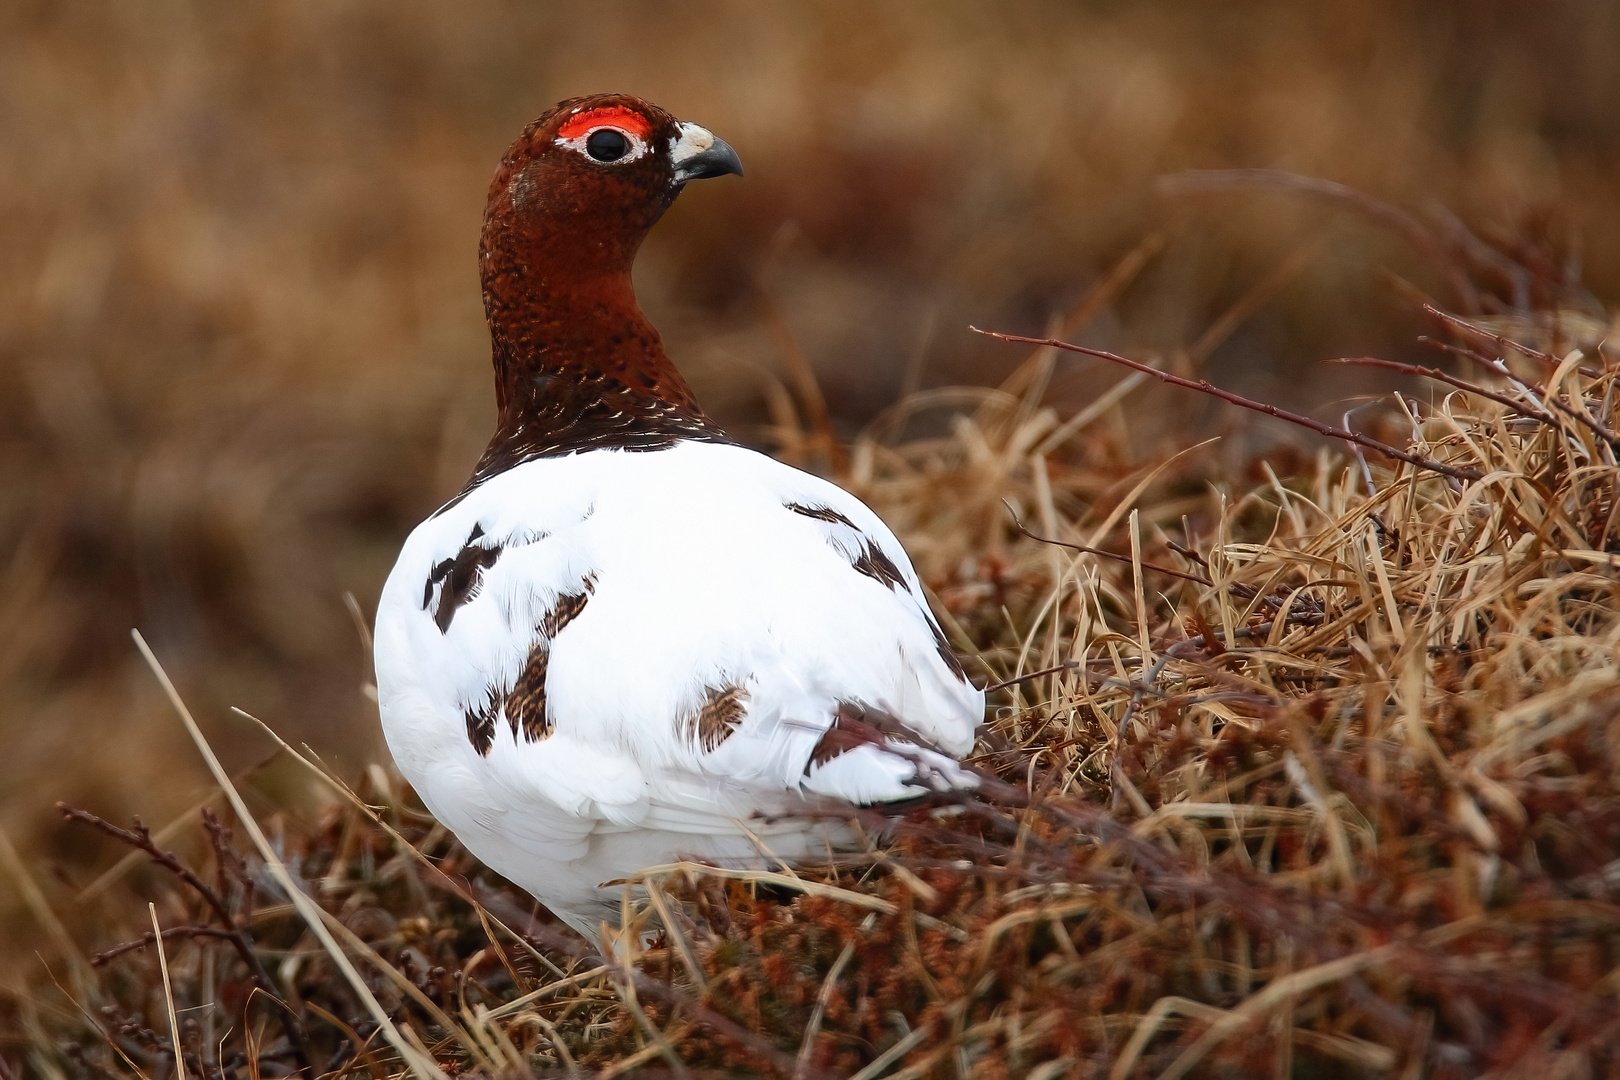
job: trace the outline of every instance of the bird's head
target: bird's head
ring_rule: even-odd
[[[688,181],[743,171],[735,151],[708,131],[635,97],[613,94],[565,100],[527,126],[502,159],[489,192],[480,247],[480,274],[492,341],[501,429],[487,456],[493,469],[535,440],[550,446],[616,445],[651,432],[688,437],[719,437],[720,431],[703,413],[686,383],[665,355],[658,333],[638,308],[631,277],[632,262],[644,238]]]
[[[579,278],[627,271],[643,238],[688,181],[743,172],[741,161],[730,146],[697,124],[680,121],[662,108],[628,95],[610,94],[565,100],[531,123],[507,151],[492,183],[485,216],[483,247],[486,275],[503,253],[523,265],[552,262],[546,255],[556,254]]]

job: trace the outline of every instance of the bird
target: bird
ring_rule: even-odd
[[[624,878],[683,857],[756,868],[804,860],[855,842],[831,810],[900,806],[924,796],[970,797],[980,778],[965,762],[984,717],[984,698],[953,651],[900,542],[871,509],[839,486],[738,443],[704,412],[636,301],[630,271],[640,244],[688,182],[744,173],[737,151],[709,131],[634,96],[610,94],[564,100],[529,124],[502,157],[488,192],[478,259],[495,372],[496,429],[464,488],[409,534],[381,593],[373,634],[376,683],[383,733],[398,767],[431,813],[487,866],[528,892],[589,941],[621,920]]]

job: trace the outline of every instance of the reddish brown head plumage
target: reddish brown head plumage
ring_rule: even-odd
[[[656,449],[682,438],[722,440],[725,435],[701,410],[684,380],[665,355],[659,335],[638,308],[631,281],[631,266],[642,241],[688,180],[742,170],[726,143],[648,103],[622,94],[565,100],[529,125],[507,151],[490,187],[480,249],[481,278],[494,355],[499,424],[469,486],[529,458],[601,447]]]

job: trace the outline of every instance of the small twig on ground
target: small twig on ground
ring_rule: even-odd
[[[985,686],[982,691],[987,694],[1029,681],[1046,676],[1075,670],[1080,667],[1079,661],[1070,660],[1054,666],[1037,670]]]
[[[172,853],[162,851],[152,840],[149,831],[137,820],[134,830],[123,829],[94,814],[59,801],[55,807],[65,818],[87,824],[147,855],[193,889],[214,912],[224,926],[224,933],[217,935],[229,941],[247,968],[253,981],[282,1011],[289,1038],[301,1068],[308,1069],[303,1047],[306,1039],[301,1019],[293,1008],[282,999],[256,951],[247,930],[237,922],[221,894],[204,882]],[[120,946],[113,954],[128,950]]]
[[[95,967],[104,967],[113,960],[130,952],[142,950],[151,946],[155,941],[153,932],[148,931],[140,938],[126,942],[91,956],[88,961]],[[164,929],[163,934],[164,940],[203,937],[225,940],[234,940],[233,932],[222,928],[192,925],[184,925]]]
[[[1426,336],[1420,336],[1419,340],[1470,361],[1508,380],[1534,402],[1534,394],[1527,384],[1508,368],[1501,358],[1494,359],[1470,348],[1454,346]],[[1620,447],[1620,434],[1584,412],[1576,409],[1549,393],[1545,399],[1548,405],[1586,427],[1610,444],[1611,448]],[[1581,367],[1576,369],[1583,376],[1594,379],[1600,377],[1600,373]],[[1524,347],[1517,345],[1498,335],[1490,335],[1500,344],[1505,343],[1524,352]],[[1537,359],[1552,359],[1543,353]],[[1538,386],[1539,390],[1546,392],[1546,388]]]
[[[1329,363],[1377,367],[1433,379],[1502,404],[1525,417],[1553,427],[1559,426],[1556,418],[1531,404],[1474,384],[1437,369],[1368,357],[1330,359]],[[1612,446],[1620,446],[1620,433],[1548,394],[1545,400],[1551,406],[1592,431]],[[1478,358],[1479,354],[1433,342],[1456,353]]]
[[[1068,548],[1083,553],[1090,554],[1132,565],[1131,557],[1090,546],[1042,537],[1030,531],[1022,522],[1006,500],[1002,500],[1019,532],[1028,538],[1040,543]],[[1142,566],[1147,569],[1206,586],[1212,586],[1213,582],[1203,577],[1160,565],[1143,562]]]
[[[220,896],[224,897],[228,892],[230,879],[234,879],[242,887],[241,909],[245,912],[253,911],[254,893],[254,882],[245,862],[234,846],[231,830],[221,822],[210,808],[204,807],[201,812],[203,823],[215,853]]]
[[[209,906],[224,925],[227,937],[235,946],[238,953],[257,978],[262,978],[264,990],[274,994],[274,986],[253,949],[252,943],[246,932],[237,926],[236,920],[220,893],[202,881],[198,875],[171,853],[162,851],[151,839],[149,830],[137,819],[134,830],[123,829],[92,813],[58,802],[55,807],[68,819],[83,822],[132,847],[142,851],[193,889]]]
[[[1166,539],[1165,544],[1170,550],[1203,567],[1207,570],[1209,566],[1208,560],[1195,550],[1172,541]]]
[[[234,928],[235,920],[222,895],[204,882],[172,853],[163,851],[152,841],[149,830],[137,819],[133,830],[123,829],[90,812],[79,809],[59,801],[55,807],[65,818],[87,824],[128,845],[144,852],[155,862],[162,866],[188,885],[209,905],[228,928]]]

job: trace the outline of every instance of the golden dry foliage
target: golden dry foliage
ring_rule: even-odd
[[[1455,351],[1484,372],[1430,404],[1396,397],[1416,466],[1321,456],[1286,482],[1260,461],[1251,484],[1222,474],[1198,448],[1134,471],[1118,448],[1115,405],[1142,375],[1066,422],[1038,403],[1056,356],[1042,349],[999,390],[940,392],[905,404],[954,410],[947,436],[896,441],[900,418],[884,417],[850,450],[848,482],[905,535],[957,641],[994,680],[1043,673],[1002,687],[976,761],[986,774],[984,800],[917,807],[898,822],[863,814],[872,849],[820,867],[743,873],[687,864],[650,870],[625,911],[632,930],[587,945],[537,918],[524,894],[488,876],[379,768],[309,825],[278,815],[271,854],[310,890],[362,972],[366,994],[344,981],[260,869],[212,822],[212,867],[159,906],[174,1000],[167,1001],[152,950],[114,948],[89,964],[57,956],[60,992],[41,985],[11,1007],[38,1075],[172,1075],[167,1006],[177,1004],[188,1074],[270,1077],[306,1061],[316,1072],[400,1076],[407,1067],[383,1036],[426,1051],[450,1073],[845,1077],[1594,1076],[1620,1069],[1620,641],[1616,357],[1600,348],[1554,355],[1454,321]],[[97,949],[140,938],[147,913],[112,887],[84,908]],[[814,454],[818,438],[783,417],[786,454]],[[257,976],[287,1003],[298,1025],[252,984]],[[667,927],[651,949],[638,931]]]

